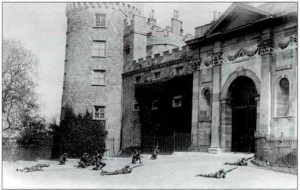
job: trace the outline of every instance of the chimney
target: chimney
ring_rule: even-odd
[[[214,22],[217,18],[217,11],[215,9],[213,12],[213,20]]]
[[[152,25],[150,26],[155,26],[156,25],[155,12],[156,11],[152,10],[149,15],[148,22]]]
[[[178,35],[182,35],[183,31],[182,30],[182,21],[179,20],[179,12],[178,10],[174,10],[173,18],[171,19],[172,31],[173,33]]]
[[[173,18],[179,19],[179,11],[178,10],[174,10],[174,14]]]

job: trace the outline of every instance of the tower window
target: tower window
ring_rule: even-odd
[[[176,67],[175,71],[175,75],[182,75],[183,73],[183,68],[181,65],[180,67]]]
[[[136,84],[141,82],[141,76],[136,76],[135,78],[135,82]]]
[[[153,100],[152,103],[152,110],[157,110],[159,107],[159,101],[157,100]]]
[[[106,42],[104,41],[95,41],[94,39],[93,43],[92,52],[92,56],[99,57],[105,57],[106,55]]]
[[[95,16],[95,22],[94,26],[97,27],[106,27],[106,14],[104,14],[96,13]]]
[[[103,106],[94,106],[94,115],[93,119],[98,120],[104,120],[105,118],[105,107]]]
[[[154,79],[160,79],[161,77],[161,72],[155,72],[154,75]]]
[[[106,77],[105,70],[93,70],[93,76],[92,85],[105,85],[106,81],[105,82]]]
[[[173,107],[176,108],[183,106],[182,105],[182,99],[181,95],[179,96],[175,96],[173,99]]]

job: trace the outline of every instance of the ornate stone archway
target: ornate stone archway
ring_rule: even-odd
[[[254,72],[248,69],[240,68],[237,69],[237,70],[231,73],[228,77],[221,90],[220,98],[221,114],[220,140],[220,144],[222,149],[226,151],[231,151],[232,137],[232,114],[231,95],[229,91],[229,89],[232,83],[236,79],[241,76],[247,77],[251,79],[255,85],[257,94],[255,98],[257,106],[256,121],[256,127],[260,126],[259,125],[259,109],[260,101],[259,103],[260,86],[261,84],[259,79]]]

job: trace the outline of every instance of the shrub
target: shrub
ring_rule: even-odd
[[[77,157],[81,156],[83,152],[91,153],[105,149],[105,140],[107,135],[107,131],[105,129],[105,121],[93,120],[92,114],[87,111],[84,115],[76,115],[73,110],[68,104],[62,109],[62,118],[59,126],[53,126],[55,129],[54,140],[53,145],[52,158],[56,158],[65,152],[71,157]]]

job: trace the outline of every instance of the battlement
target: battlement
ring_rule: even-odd
[[[146,58],[142,58],[137,60],[132,61],[130,71],[131,71],[147,67],[168,62],[175,60],[179,60],[179,59],[188,57],[192,56],[192,52],[190,50],[188,46],[183,46],[181,47],[172,49],[171,51],[163,51],[165,52],[155,54],[151,56],[147,56]]]
[[[68,17],[73,13],[84,10],[89,9],[109,9],[120,10],[124,13],[127,14],[132,13],[137,14],[141,14],[142,5],[140,5],[137,3],[136,2],[134,6],[133,4],[135,3],[112,2],[74,2],[72,3],[67,3],[66,6],[66,16]]]

